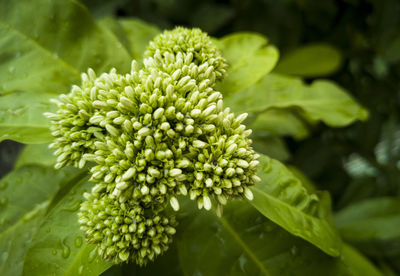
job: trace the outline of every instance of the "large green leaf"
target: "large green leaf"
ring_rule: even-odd
[[[73,276],[78,275],[86,275],[84,276],[98,275],[110,267],[113,264],[103,261],[98,255],[94,246],[86,243],[84,237],[83,233],[79,228],[77,213],[83,198],[82,193],[90,190],[94,183],[87,182],[87,178],[83,178],[77,183],[70,183],[70,186],[60,192],[52,203],[50,210],[40,225],[38,230],[31,242],[31,244],[26,254],[24,268],[24,275],[69,275]]]
[[[384,256],[400,256],[400,198],[385,197],[384,198],[370,199],[350,205],[336,214],[334,220],[344,239],[352,244],[368,255],[381,257]]]
[[[218,88],[224,95],[229,95],[241,90],[255,83],[274,68],[278,60],[279,54],[278,50],[273,46],[267,46],[268,40],[261,35],[252,33],[235,33],[221,38],[217,43],[228,63],[228,74],[218,86]]]
[[[313,44],[301,47],[293,51],[282,57],[274,72],[305,77],[312,77],[323,76],[331,74],[338,70],[342,62],[341,53],[331,45],[319,43],[321,44]]]
[[[120,19],[119,22],[122,26],[124,30],[129,43],[131,53],[134,59],[136,59],[140,62],[142,62],[143,55],[149,42],[157,35],[160,33],[160,30],[155,26],[135,18],[128,18],[124,19]]]
[[[14,140],[23,143],[41,143],[48,142],[52,140],[51,134],[49,129],[50,121],[42,113],[52,111],[53,106],[49,101],[52,95],[43,93],[37,94],[25,92],[14,92],[0,97],[0,141],[7,139]]]
[[[30,164],[37,164],[50,167],[54,165],[56,162],[56,157],[53,152],[54,150],[49,148],[49,144],[39,144],[35,145],[26,145],[22,151],[16,162],[15,167],[17,168]]]
[[[189,222],[178,233],[178,250],[182,269],[186,275],[205,275],[209,276],[218,275],[268,275],[273,276],[278,275],[282,276],[289,275],[325,275],[329,276],[346,275],[381,275],[371,263],[354,250],[344,246],[343,254],[339,259],[326,255],[310,244],[290,234],[264,217],[246,202],[234,202],[228,204],[224,209],[224,216],[218,217],[211,212],[201,212],[188,218]],[[370,274],[362,274],[366,271]]]
[[[297,177],[281,163],[266,156],[261,156],[260,161],[261,162],[259,175],[262,180],[255,186],[251,188],[255,198],[250,202],[253,206],[269,219],[282,227],[294,235],[302,238],[310,242],[321,249],[328,254],[334,256],[339,256],[341,249],[341,242],[340,238],[327,218],[321,216],[325,211],[321,210],[320,201],[316,194],[310,194],[302,184],[301,180]]]
[[[256,136],[268,135],[285,136],[292,136],[297,139],[303,139],[309,135],[309,124],[299,116],[296,111],[289,108],[285,108],[279,109],[271,108],[260,114],[257,117],[249,126],[253,131]]]
[[[261,79],[258,83],[242,91],[231,96],[225,97],[224,103],[236,112],[252,112],[257,113],[265,111],[271,108],[296,108],[305,119],[311,122],[320,120],[330,126],[335,127],[345,126],[357,120],[364,120],[368,117],[368,112],[356,102],[352,98],[346,91],[337,85],[329,81],[323,80],[315,81],[309,86],[304,84],[300,79],[274,74],[268,74]]]
[[[60,188],[80,177],[81,172],[75,169],[67,168],[59,171],[41,166],[25,166],[11,172],[0,181],[0,203],[1,207],[0,218],[0,250],[1,254],[0,263],[0,275],[20,275],[22,271],[23,262],[26,251],[30,244],[32,236],[37,229],[38,223],[44,214],[52,199]]]
[[[55,0],[22,0],[16,1],[0,0],[0,46],[2,50],[0,56],[0,91],[26,90],[34,92],[67,92],[70,85],[78,80],[81,71],[86,71],[89,66],[100,73],[115,67],[123,72],[128,71],[130,64],[130,56],[115,37],[106,32],[95,23],[88,11],[83,5],[76,1],[65,0],[61,1]]]

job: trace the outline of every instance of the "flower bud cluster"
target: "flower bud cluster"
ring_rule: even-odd
[[[51,146],[56,149],[57,161],[56,168],[71,165],[82,168],[88,161],[91,165],[91,180],[96,182],[91,194],[86,195],[87,200],[82,205],[79,215],[82,228],[86,233],[88,241],[98,244],[99,253],[105,258],[120,262],[133,260],[142,265],[166,250],[174,232],[175,219],[171,216],[167,218],[164,210],[168,202],[175,211],[179,209],[178,195],[188,195],[192,200],[196,200],[199,208],[211,209],[213,201],[219,211],[229,199],[246,198],[251,200],[253,196],[249,187],[259,180],[256,174],[258,155],[253,151],[249,137],[251,133],[242,123],[248,114],[236,116],[228,108],[224,108],[221,93],[215,90],[215,85],[226,73],[226,62],[206,34],[197,29],[177,28],[159,35],[150,44],[145,54],[144,68],[140,69],[134,60],[130,72],[125,75],[117,74],[115,69],[98,77],[91,69],[82,75],[82,85],[73,87],[69,95],[62,95],[55,101],[59,107],[56,114],[46,114],[52,121],[51,131],[56,140]]]
[[[130,260],[134,260],[137,264],[142,265],[154,260],[156,256],[167,250],[169,245],[172,241],[172,237],[176,232],[175,228],[176,224],[174,216],[169,217],[159,214],[155,215],[151,214],[150,215],[145,214],[144,209],[131,200],[122,203],[104,194],[93,192],[84,194],[86,199],[81,206],[79,214],[79,221],[81,228],[86,234],[88,238],[88,242],[94,243],[98,243],[98,253],[105,259],[118,263]]]

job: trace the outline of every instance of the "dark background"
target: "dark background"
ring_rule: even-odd
[[[237,31],[253,31],[261,33],[268,37],[271,43],[278,47],[282,57],[286,53],[300,46],[315,42],[323,42],[328,43],[339,49],[343,56],[343,64],[337,72],[326,77],[335,81],[345,88],[363,105],[371,112],[368,122],[356,123],[344,129],[332,129],[321,124],[313,132],[312,136],[302,141],[297,141],[289,137],[284,137],[291,153],[288,163],[293,164],[309,176],[320,189],[329,190],[332,196],[333,209],[338,210],[352,203],[363,199],[389,195],[398,197],[400,189],[400,96],[400,0],[234,0],[230,1],[166,0],[141,0],[135,1],[123,0],[107,1],[83,0],[96,18],[113,15],[125,17],[135,16],[152,23],[163,29],[178,25],[200,27],[211,35],[218,37]],[[23,145],[10,141],[0,142],[0,178],[10,170]],[[393,267],[400,272],[400,264],[392,262]]]

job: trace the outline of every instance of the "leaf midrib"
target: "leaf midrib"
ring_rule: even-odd
[[[331,227],[326,228],[326,221],[320,218],[316,217],[313,216],[298,209],[294,206],[286,202],[279,199],[273,197],[267,193],[260,189],[255,187],[251,187],[252,190],[256,190],[261,193],[270,200],[278,203],[287,207],[294,212],[303,216],[307,219],[310,220],[315,221],[324,229],[327,234],[327,236],[332,236],[335,238],[334,232],[330,231],[334,226],[330,225]],[[298,236],[310,242],[328,254],[333,254],[333,252],[328,252],[327,253],[326,248],[321,247],[320,244],[315,244],[313,241],[312,243],[310,238],[304,235],[300,235],[298,234],[295,236]],[[336,249],[332,244],[331,249],[332,247],[336,251],[335,255],[331,255],[333,256],[337,256],[340,254],[340,250],[335,243]],[[259,210],[257,206],[252,203],[254,202],[250,201],[251,204],[258,210]],[[291,231],[282,226],[285,229],[295,235],[292,231]],[[271,220],[275,222],[276,221],[271,219]],[[340,240],[337,241],[341,242]]]
[[[26,34],[12,26],[2,21],[0,21],[0,25],[1,25],[5,26],[2,28],[12,31],[19,36],[35,45],[44,52],[48,54],[53,60],[61,64],[74,74],[79,77],[80,76],[80,72],[73,66],[64,60],[59,58],[55,58],[53,53],[42,45],[39,42],[28,36]]]
[[[270,274],[266,269],[262,263],[257,257],[240,237],[226,220],[226,219],[222,217],[218,217],[223,225],[243,249],[245,252],[256,265],[261,270],[264,275],[269,276],[270,276]]]

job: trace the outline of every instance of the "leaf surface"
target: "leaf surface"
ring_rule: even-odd
[[[53,139],[49,130],[50,122],[42,113],[47,112],[54,110],[53,106],[49,101],[54,95],[42,93],[41,94],[37,94],[25,92],[14,92],[0,97],[0,141],[8,139],[24,143],[43,143],[51,141]]]
[[[91,67],[98,73],[108,71],[112,66],[123,72],[129,71],[130,57],[116,38],[106,32],[96,24],[88,11],[83,5],[76,1],[39,0],[35,1],[26,0],[14,1],[0,0],[0,47],[2,51],[0,55],[0,91],[7,91],[22,90],[34,92],[52,92],[58,93],[67,92],[72,84],[78,82],[81,72]]]
[[[341,258],[336,258],[323,254],[315,247],[301,239],[297,238],[264,217],[247,202],[231,202],[224,209],[224,215],[220,218],[211,212],[201,212],[188,218],[184,228],[178,234],[178,251],[182,269],[186,275],[205,275],[209,276],[220,275],[263,275],[278,276],[293,275],[321,275],[333,276],[342,275],[366,275],[361,273],[369,270],[371,275],[381,275],[377,269],[366,259],[355,250],[350,251],[345,247]]]
[[[217,43],[223,55],[226,59],[229,66],[227,72],[227,76],[216,87],[225,95],[231,95],[250,86],[255,83],[274,68],[278,60],[279,54],[278,50],[273,46],[267,45],[268,42],[266,38],[261,35],[253,33],[235,33],[221,38]]]
[[[341,239],[334,228],[326,218],[319,217],[320,212],[320,200],[316,194],[310,194],[302,184],[301,180],[295,176],[292,172],[279,162],[263,155],[260,159],[260,170],[258,174],[261,178],[261,182],[251,188],[255,197],[250,203],[259,211],[269,219],[276,223],[294,235],[303,238],[318,247],[326,253],[333,256],[340,256],[341,246]]]
[[[304,77],[312,77],[325,76],[333,73],[338,70],[342,62],[342,57],[340,52],[332,46],[328,44],[319,43],[317,44],[313,44],[301,47],[293,51],[282,57],[274,72],[279,73]]]
[[[40,220],[45,213],[52,199],[59,189],[77,177],[81,172],[75,169],[67,168],[59,171],[41,166],[25,166],[12,171],[0,181],[0,200],[1,204],[0,221],[0,251],[2,255],[0,259],[0,275],[21,275],[25,254],[30,244],[32,237],[36,231]]]
[[[40,144],[34,145],[26,145],[22,151],[16,162],[15,167],[16,168],[18,168],[26,165],[35,164],[49,167],[53,166],[56,162],[56,158],[54,154],[53,153],[54,150],[49,148],[49,144]]]
[[[362,107],[343,89],[332,82],[324,80],[315,81],[309,86],[304,84],[300,79],[274,74],[268,74],[261,79],[258,83],[240,92],[224,98],[225,105],[231,107],[236,113],[249,112],[260,113],[272,108],[294,108],[298,110],[304,119],[312,123],[318,121],[322,121],[326,124],[332,127],[338,127],[345,126],[357,120],[365,120],[368,116],[368,112]]]
[[[112,264],[104,261],[99,257],[93,245],[86,243],[83,233],[79,228],[77,212],[83,199],[83,192],[88,192],[94,184],[87,181],[87,178],[83,178],[79,182],[71,183],[70,187],[60,192],[50,206],[51,208],[39,227],[38,231],[32,240],[31,245],[26,254],[24,268],[24,275],[86,275],[84,276],[98,275],[108,269]]]
[[[344,239],[355,246],[363,252],[371,256],[379,257],[386,256],[386,257],[397,256],[400,254],[400,199],[392,197],[382,197],[384,198],[370,199],[355,203],[335,214],[334,220],[340,232]]]

